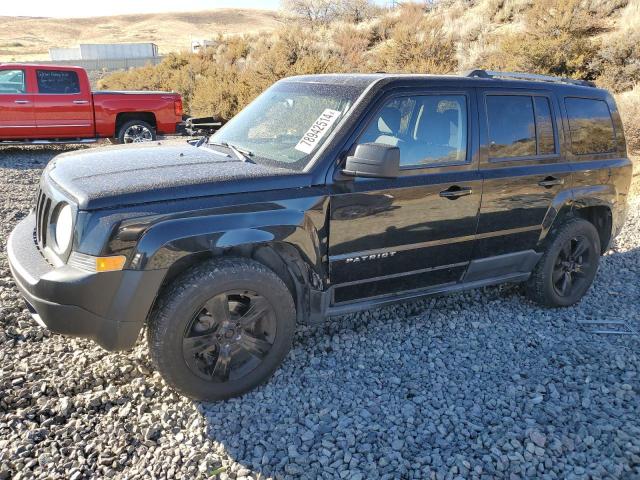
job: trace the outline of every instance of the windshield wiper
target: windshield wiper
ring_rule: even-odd
[[[208,142],[209,138],[209,136],[205,135],[206,136],[202,136],[200,139],[199,138],[195,144],[195,147],[199,147]]]
[[[227,142],[209,142],[208,145],[220,146],[225,147],[232,151],[237,158],[241,161],[251,163],[255,163],[250,157],[254,155],[251,151],[237,147],[234,145]]]

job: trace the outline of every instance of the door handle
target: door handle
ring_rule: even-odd
[[[73,103],[76,104],[87,104],[90,102],[86,100],[74,100]]]
[[[544,180],[538,182],[538,185],[543,187],[546,188],[550,188],[554,186],[561,185],[565,183],[564,179],[551,176],[547,176]]]
[[[474,191],[469,187],[460,187],[456,185],[450,187],[446,190],[440,192],[439,195],[440,197],[449,199],[450,200],[454,200],[460,197],[465,196],[471,195]]]
[[[28,104],[31,103],[27,100],[15,100],[14,104]]]

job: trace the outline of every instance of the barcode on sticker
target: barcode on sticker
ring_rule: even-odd
[[[338,119],[342,115],[340,111],[329,109],[325,109],[323,113],[318,118],[303,136],[295,147],[296,150],[309,154],[313,151],[320,141]]]

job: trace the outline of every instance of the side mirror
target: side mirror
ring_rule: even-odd
[[[354,155],[347,157],[345,168],[342,173],[349,176],[354,176],[380,178],[394,178],[398,177],[400,160],[400,150],[398,147],[375,143],[367,143],[357,145]]]

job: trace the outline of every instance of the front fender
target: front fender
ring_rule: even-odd
[[[305,202],[309,208],[294,208],[280,203],[281,208],[247,212],[196,216],[166,220],[150,227],[139,241],[133,256],[134,268],[149,270],[168,268],[183,257],[204,252],[221,252],[231,248],[273,242],[283,242],[295,246],[300,252],[304,260],[315,268],[319,268],[322,261],[320,234],[323,229],[326,216],[323,199],[319,198],[314,202]]]

